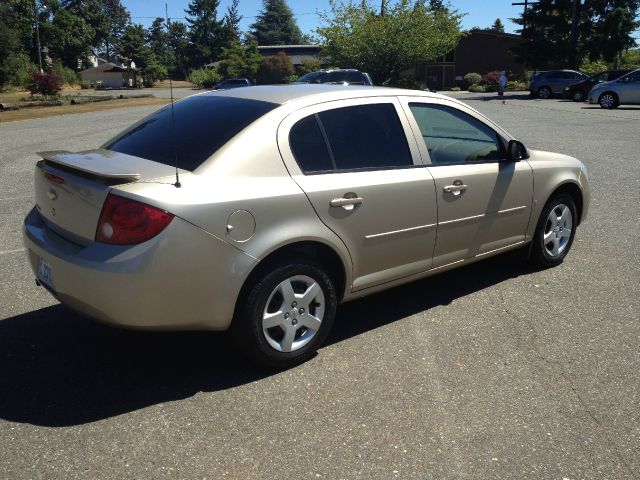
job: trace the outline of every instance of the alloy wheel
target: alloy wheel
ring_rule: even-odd
[[[613,95],[611,94],[604,94],[600,99],[600,104],[603,108],[610,109],[614,107],[616,101]]]
[[[549,88],[547,87],[543,87],[539,89],[538,94],[539,98],[543,99],[547,99],[550,98],[551,94],[551,92]]]
[[[583,101],[583,96],[582,92],[578,91],[577,91],[573,93],[572,97],[574,101],[579,102]]]
[[[320,328],[325,312],[325,299],[323,291],[318,282],[306,275],[297,275],[288,278],[277,285],[270,294],[263,312],[262,329],[265,338],[270,346],[279,352],[292,352],[300,349],[310,342]]]
[[[573,224],[572,214],[570,208],[562,202],[551,210],[547,219],[543,236],[543,242],[546,253],[551,257],[557,257],[563,253],[567,247],[570,241]]]

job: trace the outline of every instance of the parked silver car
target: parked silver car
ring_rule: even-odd
[[[551,71],[542,72],[532,78],[530,84],[530,91],[531,95],[542,99],[546,99],[550,98],[554,95],[563,93],[566,87],[578,82],[588,79],[588,76],[580,72],[569,70],[549,70]]]
[[[624,104],[640,104],[640,68],[618,79],[613,81],[602,83],[593,87],[589,94],[589,104],[598,104],[605,109],[612,109]]]
[[[195,329],[228,330],[254,360],[272,367],[287,367],[309,358],[328,336],[337,304],[524,246],[531,260],[545,267],[559,265],[570,250],[577,227],[587,214],[590,196],[586,170],[579,160],[560,154],[528,149],[499,126],[465,104],[444,96],[416,91],[366,87],[292,85],[257,87],[199,94],[175,103],[175,128],[170,106],[150,115],[98,149],[78,153],[45,151],[35,169],[36,205],[24,221],[24,240],[36,280],[71,309],[110,324],[143,329]]]

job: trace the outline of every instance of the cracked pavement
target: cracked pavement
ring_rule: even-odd
[[[37,151],[93,148],[156,107],[132,108],[0,124],[0,372],[0,479],[148,478],[409,479],[439,478],[498,479],[631,479],[640,478],[640,263],[636,254],[640,245],[640,163],[638,159],[640,108],[627,107],[611,111],[560,100],[531,100],[520,94],[508,94],[505,104],[490,95],[454,94],[505,127],[528,146],[574,155],[587,164],[594,193],[588,221],[579,227],[571,253],[562,265],[552,270],[533,270],[511,253],[341,306],[328,344],[311,362],[274,375],[255,370],[232,350],[224,335],[212,333],[149,333],[121,331],[95,324],[69,312],[34,284],[21,244],[20,223],[33,204],[32,173]]]

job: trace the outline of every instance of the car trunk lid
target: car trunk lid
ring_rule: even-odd
[[[113,151],[100,149],[74,153],[63,151],[42,152],[38,154],[43,158],[37,165],[34,182],[36,207],[47,225],[58,234],[77,244],[86,245],[94,241],[98,220],[105,200],[112,186],[172,175],[175,168],[166,165]]]

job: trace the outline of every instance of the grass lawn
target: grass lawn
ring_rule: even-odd
[[[163,105],[169,103],[169,99],[155,98],[126,98],[124,99],[116,99],[102,102],[90,103],[78,105],[71,105],[65,102],[64,106],[38,107],[26,108],[18,110],[0,111],[0,124],[14,121],[68,114],[89,112],[107,110],[116,108],[151,105]],[[25,91],[9,91],[11,92],[0,93],[0,103],[7,102],[18,102],[23,98],[29,97],[29,92]],[[89,91],[76,88],[65,88],[61,95],[70,95],[78,93],[85,93]],[[105,90],[105,95],[113,95],[114,93]]]

